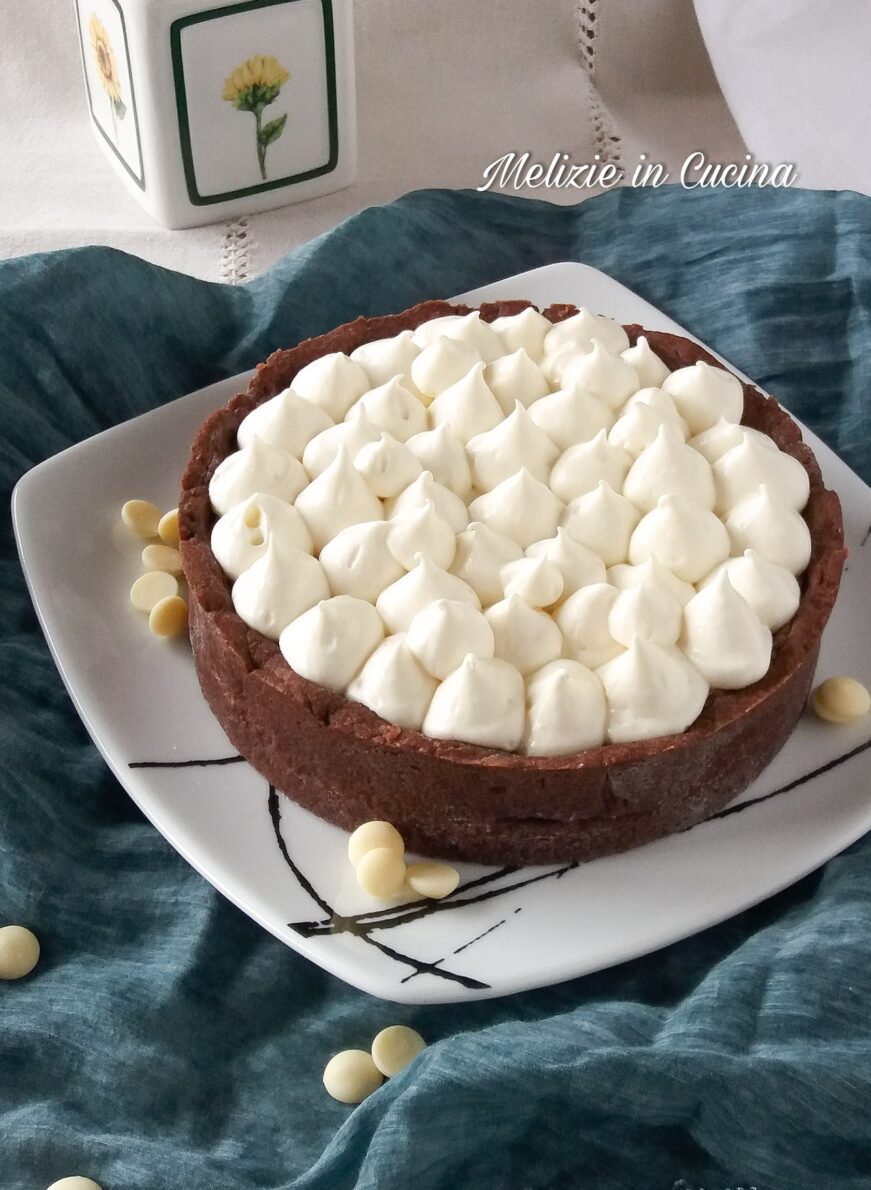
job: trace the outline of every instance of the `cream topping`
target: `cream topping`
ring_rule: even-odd
[[[714,478],[710,464],[699,454],[674,434],[668,426],[662,425],[653,443],[642,451],[629,470],[623,485],[623,494],[644,513],[654,509],[660,496],[671,495],[683,497],[709,509],[714,509],[716,495]]]
[[[245,623],[271,639],[277,640],[284,628],[314,604],[331,596],[326,577],[318,561],[309,554],[284,545],[274,535],[269,540],[262,556],[240,575],[233,584],[231,595],[235,611]]]
[[[685,441],[680,419],[673,419],[664,411],[651,404],[639,403],[629,408],[615,421],[608,435],[608,441],[613,445],[621,447],[634,459],[653,444],[661,428],[666,426],[678,440]]]
[[[420,730],[436,688],[436,682],[420,665],[408,646],[405,632],[400,632],[386,637],[368,658],[359,673],[350,683],[345,692],[348,698],[364,705],[382,718],[407,730]]]
[[[632,461],[630,456],[618,446],[610,444],[603,428],[593,439],[571,447],[563,453],[553,468],[550,477],[550,487],[555,494],[566,503],[596,489],[600,482],[604,481],[616,491],[621,491]]]
[[[518,399],[511,414],[493,428],[470,439],[466,447],[475,486],[482,491],[489,491],[524,467],[537,479],[546,483],[559,452],[544,432],[535,423],[522,403]]]
[[[714,581],[721,572],[725,571],[733,588],[745,599],[762,623],[773,631],[789,621],[798,609],[800,598],[800,585],[790,571],[769,561],[753,549],[748,549],[739,557],[729,558],[704,579],[700,587],[702,589]]]
[[[391,553],[406,570],[411,570],[417,565],[417,556],[422,553],[439,567],[446,570],[450,568],[456,552],[456,534],[445,519],[439,515],[432,500],[428,499],[418,506],[411,507],[387,521],[389,526],[387,545]]]
[[[558,659],[541,668],[528,679],[526,687],[527,699],[526,725],[524,735],[524,752],[533,756],[563,755],[598,746],[604,742],[607,707],[603,687],[597,676],[580,662],[568,659]]]
[[[396,497],[386,502],[385,507],[386,515],[392,519],[414,509],[418,509],[425,505],[428,501],[432,503],[436,511],[450,526],[455,533],[461,533],[468,525],[469,515],[465,502],[452,491],[434,480],[431,472],[423,471],[405,490]]]
[[[306,476],[303,467],[295,457],[282,449],[269,445],[255,436],[248,446],[226,457],[216,468],[209,485],[209,497],[214,510],[223,516],[235,505],[256,494],[272,495],[289,503],[293,502],[306,483]]]
[[[211,536],[211,548],[220,566],[228,577],[234,580],[264,554],[269,539],[275,535],[284,546],[308,553],[312,552],[312,541],[305,523],[294,507],[277,497],[256,492],[246,500],[235,505],[215,522]]]
[[[721,418],[733,422],[740,422],[743,412],[743,391],[740,381],[729,372],[699,360],[692,365],[672,372],[663,382],[662,388],[671,395],[680,414],[688,425],[690,435],[697,435],[710,428]]]
[[[554,535],[563,507],[562,503],[545,484],[538,480],[524,467],[488,492],[476,498],[469,506],[469,513],[472,519],[481,521],[498,532],[513,539],[522,549],[534,541]]]
[[[553,356],[567,349],[573,354],[590,351],[593,339],[598,339],[609,352],[620,353],[629,347],[628,336],[620,324],[609,318],[592,314],[587,308],[581,308],[578,313],[554,325],[544,338],[544,356]]]
[[[727,572],[721,569],[711,583],[700,590],[684,608],[684,631],[681,643],[687,658],[712,687],[723,689],[740,689],[758,680],[769,670],[772,646],[771,630],[761,622],[748,603],[732,586]]]
[[[389,550],[388,542],[393,526],[392,522],[377,520],[355,524],[344,529],[329,541],[320,552],[319,559],[334,594],[346,594],[374,603],[383,590],[402,576],[403,567]]]
[[[310,440],[333,425],[333,420],[324,410],[298,394],[291,388],[287,388],[256,408],[243,419],[237,433],[238,447],[243,448],[250,445],[255,436],[270,445],[278,447],[301,460],[305,448]]]
[[[428,408],[433,427],[445,424],[464,444],[473,437],[497,426],[502,419],[502,411],[495,397],[484,380],[484,363],[474,365],[462,378],[439,393]]]
[[[355,408],[362,408],[371,423],[400,442],[404,442],[412,435],[426,431],[428,425],[426,409],[419,399],[403,386],[400,376],[395,376],[383,384],[365,393]]]
[[[555,620],[564,638],[564,654],[582,663],[594,670],[621,652],[621,646],[612,636],[609,629],[609,619],[618,591],[606,583],[595,583],[581,588],[567,599],[555,613]]]
[[[455,339],[471,346],[479,353],[482,360],[486,363],[492,362],[505,354],[504,345],[498,333],[486,322],[482,320],[479,311],[471,311],[468,315],[458,317],[458,321],[447,327],[445,333]]]
[[[554,562],[544,556],[528,556],[506,564],[501,570],[501,578],[505,597],[509,598],[516,595],[533,608],[547,608],[557,603],[563,594],[564,582],[561,570]]]
[[[431,319],[418,326],[412,333],[412,340],[419,349],[424,350],[436,342],[442,337],[448,337],[452,329],[462,322],[462,315],[451,314]]]
[[[498,658],[480,658],[470,653],[436,690],[423,724],[423,732],[432,738],[457,740],[476,745],[512,751],[518,747],[523,735],[525,715],[525,695],[523,677],[512,665]]]
[[[414,617],[427,606],[439,599],[446,599],[468,603],[480,609],[479,599],[471,587],[461,579],[439,567],[423,554],[419,553],[415,567],[382,591],[376,602],[376,608],[391,633],[406,632]]]
[[[421,464],[409,449],[388,433],[382,432],[378,440],[368,442],[357,451],[353,460],[355,468],[360,472],[373,494],[380,498],[388,498],[397,495],[416,479],[421,472]]]
[[[302,677],[337,691],[343,691],[384,637],[384,625],[370,602],[346,595],[340,595],[321,601],[288,624],[279,636],[279,649],[291,668]]]
[[[371,421],[361,404],[354,405],[345,420],[329,427],[312,438],[305,447],[302,458],[303,465],[310,479],[314,479],[329,467],[334,460],[341,446],[345,445],[353,458],[366,444],[380,441],[381,431]]]
[[[564,528],[558,527],[553,537],[533,543],[526,548],[526,555],[531,558],[544,557],[554,563],[559,569],[563,579],[563,598],[586,585],[604,582],[606,578],[605,564],[598,555],[572,538]]]
[[[672,423],[679,432],[678,436],[685,440],[689,434],[688,425],[681,415],[671,395],[661,388],[653,387],[642,387],[632,394],[622,407],[622,414],[627,414],[640,405],[651,408],[662,415],[664,421]]]
[[[411,365],[421,351],[414,342],[411,330],[404,330],[400,334],[366,343],[351,352],[350,359],[363,367],[368,377],[371,387],[377,387],[398,376],[405,387],[416,394],[411,375]]]
[[[361,365],[342,353],[330,353],[315,360],[301,369],[292,380],[292,387],[296,393],[323,409],[335,423],[341,421],[354,403],[370,386],[368,374]]]
[[[763,484],[731,509],[725,521],[733,553],[738,554],[753,548],[763,557],[797,575],[807,567],[811,554],[811,539],[807,524],[800,514],[782,503],[769,488],[767,484]]]
[[[305,521],[313,540],[316,550],[320,551],[337,533],[351,525],[383,518],[382,504],[370,490],[361,474],[354,468],[347,446],[341,445],[335,457],[326,469],[298,494],[295,506]]]
[[[539,363],[544,355],[544,339],[554,325],[543,315],[532,307],[528,307],[518,314],[499,317],[490,324],[500,336],[507,352],[512,353],[522,348],[534,362]]]
[[[569,361],[562,370],[560,381],[563,388],[577,388],[591,393],[606,402],[613,409],[619,408],[630,395],[639,389],[639,381],[634,369],[619,356],[611,353],[598,339],[594,339],[590,351]]]
[[[681,580],[688,583],[696,583],[730,554],[729,534],[721,521],[708,509],[682,496],[662,495],[656,506],[642,518],[632,533],[629,548],[629,561],[635,566],[654,556]]]
[[[476,313],[432,320],[414,331],[321,358],[300,371],[290,387],[247,416],[238,429],[239,450],[217,468],[209,491],[216,513],[213,552],[233,584],[233,602],[244,621],[276,639],[296,672],[360,701],[394,723],[494,747],[523,747],[532,755],[565,754],[611,739],[637,739],[683,729],[700,711],[710,682],[737,687],[756,680],[770,664],[770,633],[794,615],[801,594],[796,575],[809,561],[810,533],[801,515],[810,488],[805,468],[762,433],[740,425],[744,389],[728,372],[702,363],[670,373],[643,337],[631,348],[623,328],[587,311],[554,326],[531,308],[488,325]]]
[[[505,565],[522,557],[524,552],[514,540],[492,529],[484,523],[473,521],[464,532],[457,537],[455,558],[451,570],[473,589],[484,607],[496,602],[504,596],[500,573]]]
[[[442,336],[424,348],[411,364],[411,372],[413,383],[423,396],[425,401],[430,400],[460,380],[477,364],[481,362],[481,356],[473,347]]]
[[[772,494],[782,503],[797,511],[801,511],[807,503],[809,496],[809,476],[803,465],[795,458],[779,450],[775,451],[746,435],[743,441],[723,454],[713,466],[717,492],[717,508],[719,512],[726,512],[765,483]]]
[[[528,605],[523,599],[516,595],[512,595],[487,608],[484,614],[493,632],[495,644],[495,655],[511,664],[522,674],[530,673],[560,656],[562,648],[562,637],[559,629],[553,619],[545,613]]]
[[[577,444],[593,439],[602,430],[608,431],[614,423],[614,415],[609,406],[598,398],[581,390],[558,390],[535,402],[530,408],[529,415],[532,421],[542,429],[560,450],[566,450]]]
[[[441,599],[425,607],[414,617],[408,629],[407,640],[409,647],[425,670],[435,678],[443,680],[459,667],[468,653],[483,659],[493,657],[495,648],[493,631],[483,613],[469,603],[445,599]]]
[[[722,417],[708,429],[692,438],[689,444],[700,453],[713,465],[726,453],[734,447],[743,443],[748,437],[771,450],[778,450],[776,443],[767,435],[753,428],[728,421]]]
[[[484,374],[485,381],[498,402],[504,414],[510,414],[518,400],[523,406],[528,406],[549,393],[549,386],[544,374],[522,347],[513,353],[498,358],[486,366]]]
[[[652,350],[646,337],[640,335],[635,345],[620,352],[621,358],[634,368],[641,386],[659,387],[670,373],[669,369],[659,357]]]
[[[597,674],[603,685],[608,702],[607,737],[613,744],[683,732],[700,714],[708,694],[708,684],[696,668],[690,664],[678,648],[664,648],[641,637],[636,637],[631,646],[598,669]]]
[[[440,424],[436,429],[417,434],[407,440],[405,445],[415,456],[423,469],[429,471],[437,482],[448,488],[464,500],[469,496],[472,485],[470,466],[463,443],[451,433],[449,426]]]
[[[674,597],[660,588],[648,585],[637,585],[618,592],[610,611],[608,621],[608,630],[612,638],[624,647],[629,647],[637,636],[663,646],[674,645],[679,639],[682,622],[682,606]]]
[[[607,567],[627,560],[631,536],[640,518],[639,510],[621,494],[615,491],[606,481],[601,480],[595,489],[575,499],[566,507],[561,523],[572,538],[600,556]]]
[[[694,587],[689,583],[683,581],[661,563],[655,555],[650,555],[644,561],[637,565],[623,563],[609,569],[607,573],[607,580],[619,590],[628,590],[641,585],[650,586],[663,591],[671,596],[683,607],[695,593]]]

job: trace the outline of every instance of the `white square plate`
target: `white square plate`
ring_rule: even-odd
[[[132,495],[150,498],[163,507],[174,507],[190,441],[201,420],[247,383],[245,375],[203,389],[87,440],[38,465],[20,480],[13,497],[13,515],[24,570],[45,635],[73,701],[106,761],[137,804],[178,851],[222,893],[281,940],[340,978],[385,1000],[422,1003],[494,997],[567,979],[647,953],[724,919],[789,885],[848,845],[871,827],[868,775],[871,720],[838,729],[804,716],[784,750],[739,801],[704,824],[635,851],[581,865],[516,870],[462,865],[462,884],[445,902],[377,907],[358,890],[346,854],[347,835],[270,791],[266,781],[236,756],[200,694],[187,642],[158,642],[129,603],[128,590],[139,571],[139,548],[119,524],[118,507]],[[871,676],[871,640],[867,632],[867,595],[871,582],[871,491],[821,441],[806,433],[827,481],[843,501],[850,561],[821,653],[820,673]],[[566,301],[655,329],[687,332],[608,276],[583,265],[568,263],[538,269],[463,295],[472,304],[496,298],[528,298],[540,305]]]

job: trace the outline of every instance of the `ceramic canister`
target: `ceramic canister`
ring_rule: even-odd
[[[357,166],[352,0],[75,0],[88,102],[94,130],[110,162],[135,197],[157,222],[173,229],[194,226],[293,203],[335,191],[351,183]]]

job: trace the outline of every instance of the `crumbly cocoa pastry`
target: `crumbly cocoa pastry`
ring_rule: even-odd
[[[781,450],[799,460],[810,478],[810,496],[803,513],[811,534],[812,555],[802,579],[802,598],[795,616],[775,633],[771,665],[762,679],[738,691],[712,690],[699,718],[682,734],[598,747],[567,756],[530,756],[432,738],[387,722],[362,705],[292,672],[275,642],[247,627],[233,609],[229,582],[210,549],[213,514],[207,488],[217,465],[236,448],[236,431],[247,413],[290,385],[298,370],[326,353],[345,352],[444,315],[469,313],[468,307],[429,301],[400,314],[356,321],[271,356],[258,369],[248,389],[209,417],[197,433],[183,481],[179,512],[182,559],[190,594],[190,633],[202,693],[233,744],[277,789],[322,817],[349,830],[369,819],[394,822],[411,851],[488,863],[529,864],[588,859],[630,849],[695,824],[726,805],[758,775],[785,743],[808,697],[823,629],[836,598],[845,555],[840,502],[824,485],[813,453],[802,442],[798,427],[775,400],[744,384],[744,424],[768,434]],[[643,333],[654,351],[672,371],[700,360],[721,367],[710,354],[687,338],[625,326],[632,345]],[[530,302],[485,303],[479,310],[484,321],[522,311]],[[576,313],[575,307],[557,304],[542,312],[555,324]]]

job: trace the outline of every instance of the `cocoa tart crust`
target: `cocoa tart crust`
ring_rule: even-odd
[[[810,497],[804,513],[812,536],[812,557],[802,580],[802,601],[793,619],[775,633],[771,666],[762,680],[739,691],[712,691],[699,718],[684,733],[625,744],[609,744],[567,756],[533,757],[431,738],[384,721],[367,708],[294,673],[274,643],[245,625],[233,609],[229,583],[210,549],[213,520],[207,487],[216,467],[236,446],[236,430],[248,412],[290,385],[297,371],[318,357],[401,332],[438,316],[469,313],[470,307],[429,300],[397,315],[359,319],[272,355],[259,367],[247,390],[207,418],[198,431],[183,479],[180,503],[181,551],[189,592],[191,642],[200,685],[210,707],[238,751],[280,791],[323,818],[349,830],[370,819],[385,819],[397,825],[411,851],[486,863],[530,864],[584,860],[630,849],[695,824],[725,806],[757,776],[786,742],[807,700],[822,634],[835,600],[845,557],[840,501],[824,486],[817,462],[792,419],[776,401],[746,383],[743,423],[763,431],[804,466],[810,477]],[[625,327],[632,345],[642,333],[671,370],[702,360],[721,368],[720,362],[691,340],[629,324]],[[532,302],[504,301],[480,306],[484,321],[520,312]],[[555,304],[542,312],[555,324],[578,312],[575,306]]]

